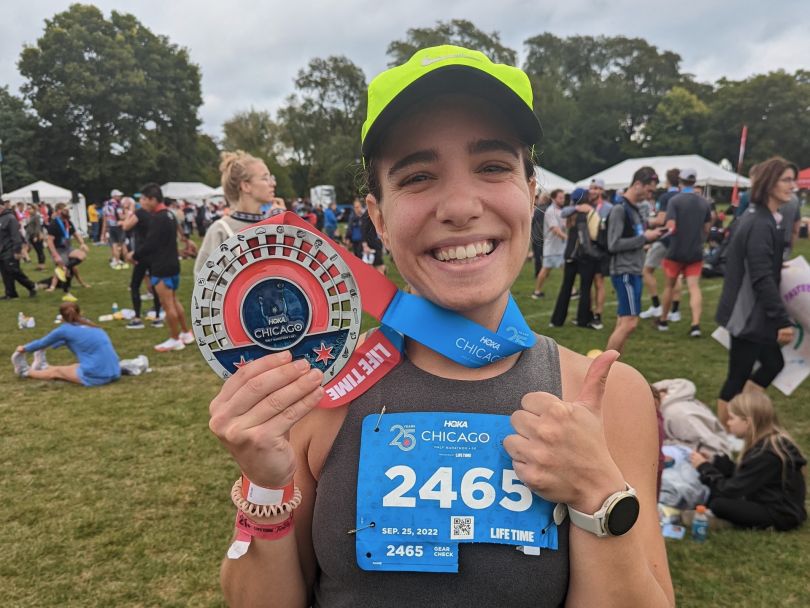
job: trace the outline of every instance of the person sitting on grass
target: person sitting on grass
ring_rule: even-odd
[[[20,377],[47,380],[62,380],[86,386],[98,386],[117,380],[121,374],[118,355],[105,331],[81,316],[80,308],[76,302],[63,302],[59,309],[63,323],[43,338],[18,346],[11,358],[15,373]],[[78,358],[78,363],[60,366],[51,366],[47,364],[44,348],[66,346]],[[28,352],[33,352],[33,362],[30,367],[24,355]]]
[[[702,482],[711,489],[709,507],[714,515],[739,527],[764,529],[771,527],[781,531],[797,528],[806,520],[805,499],[806,491],[805,470],[806,460],[790,436],[780,427],[771,399],[763,392],[753,391],[739,394],[729,402],[728,429],[736,436],[744,440],[744,447],[736,467],[726,455],[716,456],[711,464],[701,452],[692,452],[691,463],[697,468]]]

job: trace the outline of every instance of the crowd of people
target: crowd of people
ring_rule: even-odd
[[[575,326],[601,331],[609,277],[618,302],[617,321],[604,352],[592,360],[539,335],[515,354],[495,357],[484,367],[467,367],[406,336],[402,363],[346,408],[316,409],[324,394],[321,371],[283,351],[250,362],[228,379],[210,405],[211,427],[256,491],[233,498],[238,509],[236,542],[249,542],[222,563],[222,585],[230,605],[252,605],[272,593],[279,605],[393,605],[405,598],[455,606],[459,596],[476,597],[482,605],[597,605],[609,597],[623,605],[672,606],[674,597],[658,520],[654,471],[660,450],[653,393],[637,370],[615,361],[642,318],[651,318],[662,333],[680,319],[680,281],[687,285],[691,313],[689,336],[701,337],[701,275],[708,236],[723,216],[701,195],[696,171],[686,166],[666,172],[666,188],[652,167],[639,167],[623,191],[607,194],[604,183],[595,178],[586,189],[537,195],[532,146],[540,135],[529,80],[519,69],[495,63],[479,52],[447,46],[426,49],[371,81],[369,98],[388,100],[369,108],[362,139],[367,195],[354,201],[341,235],[337,205],[318,208],[303,200],[287,203],[275,196],[275,179],[263,160],[241,151],[222,153],[220,171],[227,206],[167,201],[157,183],[146,184],[133,199],[115,189],[90,219],[92,241],[109,245],[112,270],[133,269],[129,284],[135,315],[126,327],[143,329],[141,286],[145,284],[156,310],[152,325],[161,326],[162,307],[169,336],[154,349],[175,352],[194,342],[178,292],[182,252],[195,258],[195,273],[213,250],[244,228],[289,208],[384,274],[384,249],[390,253],[411,292],[465,320],[471,330],[498,334],[504,318],[519,326],[509,293],[532,245],[536,275],[533,297],[541,300],[549,274],[559,268],[563,278],[549,324],[563,327],[571,300],[578,297]],[[366,416],[382,418],[387,408],[402,415],[407,428],[416,413],[460,417],[485,414],[509,418],[513,432],[502,441],[517,480],[552,506],[559,530],[559,545],[539,554],[482,542],[465,545],[458,574],[438,575],[420,560],[406,572],[371,572],[356,565],[358,479],[372,463],[359,461]],[[793,326],[778,293],[782,261],[791,244],[798,215],[789,215],[798,168],[778,157],[757,166],[747,207],[723,233],[728,257],[717,319],[731,334],[728,375],[717,403],[720,422],[744,443],[737,465],[694,451],[690,459],[711,492],[709,504],[715,514],[742,526],[790,529],[804,522],[804,456],[779,422],[764,392],[782,366],[779,345],[793,339]],[[27,218],[6,206],[0,214],[0,255],[7,298],[16,298],[15,281],[36,295],[36,287],[20,269],[24,239],[43,265],[46,243],[63,296],[61,326],[43,338],[17,347],[11,361],[21,377],[64,380],[90,386],[109,382],[121,375],[116,353],[105,332],[82,317],[70,288],[88,248],[63,205],[48,213],[30,206]],[[75,365],[48,367],[43,349],[65,344],[79,359]],[[271,496],[277,509],[255,517],[257,496]],[[203,239],[198,252],[189,245],[194,228]],[[642,310],[642,289],[650,291],[650,308]],[[654,271],[665,274],[661,296]],[[505,587],[499,583],[507,576],[522,583]]]

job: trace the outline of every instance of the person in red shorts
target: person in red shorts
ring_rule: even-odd
[[[679,275],[683,275],[687,284],[689,295],[691,315],[690,337],[701,337],[700,322],[702,303],[702,296],[699,284],[703,263],[703,250],[711,224],[711,209],[709,203],[693,190],[698,176],[694,169],[682,169],[679,176],[681,192],[672,198],[667,206],[666,227],[669,231],[670,242],[662,264],[665,276],[665,288],[662,305],[662,314],[658,321],[658,329],[662,331],[668,330],[667,320],[673,297],[674,288]]]

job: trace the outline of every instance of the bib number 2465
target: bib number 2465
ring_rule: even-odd
[[[453,467],[439,467],[417,490],[418,499],[437,501],[442,509],[451,508],[460,493],[461,501],[470,509],[487,509],[495,503],[497,492],[491,481],[496,472],[488,468],[475,467],[466,471],[462,477],[459,490],[453,488]],[[384,472],[391,481],[401,476],[402,482],[383,497],[382,507],[395,507],[412,508],[416,507],[417,496],[407,495],[417,483],[417,475],[413,468],[405,465],[394,465]],[[533,494],[517,477],[513,469],[503,469],[501,473],[500,486],[505,495],[497,502],[502,508],[515,512],[525,511],[532,507]]]

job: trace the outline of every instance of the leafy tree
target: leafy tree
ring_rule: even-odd
[[[252,108],[247,111],[239,112],[223,124],[224,139],[222,143],[225,150],[243,150],[265,161],[276,179],[276,195],[291,199],[295,194],[288,169],[278,161],[278,155],[284,151],[279,127],[272,119],[269,112],[256,110]]]
[[[641,145],[649,155],[691,154],[702,150],[702,140],[709,114],[709,107],[695,95],[683,87],[675,86],[663,96],[650,120],[643,127]]]
[[[480,30],[469,20],[456,19],[445,22],[440,20],[433,28],[411,28],[407,30],[407,36],[405,40],[397,40],[390,43],[387,49],[387,53],[391,59],[388,66],[396,66],[406,61],[419,49],[446,44],[452,44],[480,51],[496,62],[516,65],[516,52],[501,44],[500,37],[498,32],[487,33]]]
[[[2,152],[2,158],[0,164],[4,192],[12,191],[35,180],[36,168],[32,163],[37,158],[35,137],[36,129],[36,121],[26,109],[24,102],[17,97],[9,93],[7,87],[0,87],[0,136]]]
[[[113,11],[109,20],[95,6],[76,4],[46,21],[45,31],[34,46],[25,46],[17,66],[26,81],[22,89],[40,119],[43,162],[53,180],[81,188],[92,197],[100,197],[113,186],[132,191],[146,180],[188,179],[200,174],[201,169],[195,155],[198,150],[198,109],[202,102],[199,68],[189,61],[188,52],[170,43],[166,37],[155,35],[132,15]]]
[[[801,70],[791,75],[781,70],[766,74],[756,75],[741,81],[721,79],[717,84],[709,103],[710,114],[704,140],[705,155],[714,159],[724,158],[736,159],[742,125],[747,124],[749,128],[745,163],[747,167],[776,154],[782,155],[803,167],[810,165],[810,140],[807,136],[810,131],[810,72]]]
[[[306,69],[300,70],[295,82],[297,93],[287,98],[287,103],[278,113],[282,140],[287,147],[290,158],[290,176],[296,192],[307,193],[310,186],[321,183],[334,185],[339,199],[348,200],[355,194],[354,183],[359,155],[359,138],[366,107],[366,82],[364,72],[346,57],[332,56],[325,59],[317,58],[310,61]]]
[[[549,169],[574,178],[584,176],[643,152],[639,143],[641,131],[655,111],[661,97],[676,85],[690,82],[692,78],[679,72],[680,57],[675,53],[659,50],[642,39],[619,36],[611,37],[575,36],[563,39],[547,32],[526,40],[527,57],[523,67],[533,81],[536,95],[535,110],[543,124],[545,137],[541,147]]]

